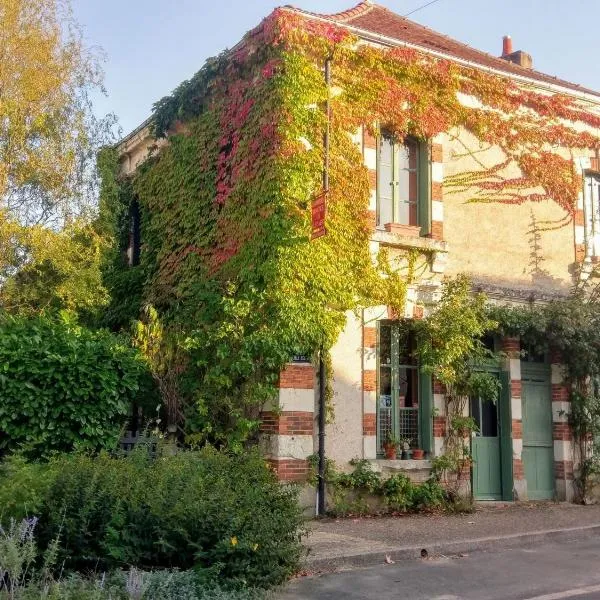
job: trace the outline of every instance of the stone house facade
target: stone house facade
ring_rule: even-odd
[[[383,136],[377,139],[361,128],[354,137],[369,172],[372,255],[384,247],[400,267],[405,266],[407,251],[419,251],[419,280],[409,287],[403,319],[421,319],[439,295],[443,278],[467,273],[476,289],[485,292],[492,302],[517,304],[540,303],[567,295],[575,280],[589,272],[600,255],[600,166],[598,156],[587,153],[573,154],[574,167],[581,176],[581,192],[575,217],[565,220],[564,210],[553,202],[513,204],[471,202],[467,192],[449,184],[459,176],[476,168],[478,160],[492,165],[504,160],[499,147],[479,148],[476,156],[464,149],[478,144],[467,131],[441,134],[424,144],[407,140],[401,145]],[[375,306],[348,313],[346,326],[332,350],[334,421],[326,426],[326,455],[343,468],[354,457],[369,459],[380,472],[407,472],[415,481],[428,476],[432,457],[442,454],[446,424],[443,387],[422,374],[410,356],[411,338],[402,338],[397,329],[398,317],[386,306]],[[476,500],[572,499],[574,462],[571,433],[568,424],[569,394],[559,356],[523,356],[519,339],[498,338],[489,342],[506,356],[496,370],[503,389],[497,406],[487,407],[472,399],[469,407],[482,432],[471,443],[475,459],[472,487]],[[405,19],[366,0],[353,9],[334,15],[318,15],[287,8],[309,19],[331,22],[349,29],[367,44],[414,48],[482,70],[508,76],[538,90],[575,96],[600,115],[600,94],[533,70],[531,56],[521,51],[514,52],[509,38],[505,38],[501,57],[493,57]],[[261,430],[264,448],[280,480],[302,482],[309,476],[308,458],[317,451],[318,384],[314,366],[301,355],[290,362],[280,376],[278,401],[263,411]],[[142,161],[155,141],[150,139],[147,122],[120,142],[122,170],[129,173]],[[387,434],[410,437],[412,446],[425,450],[424,460],[388,460],[383,457],[382,443]],[[520,176],[510,165],[502,172],[506,178]]]

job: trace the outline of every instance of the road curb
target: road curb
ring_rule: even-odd
[[[600,534],[600,524],[580,527],[534,531],[508,535],[470,539],[457,541],[433,543],[416,546],[402,547],[397,546],[375,551],[368,551],[333,557],[310,557],[306,559],[304,567],[310,572],[327,571],[337,571],[360,567],[366,567],[384,564],[387,556],[394,562],[421,559],[423,549],[430,558],[439,555],[454,555],[531,546],[541,542],[554,541],[569,541],[588,538]]]

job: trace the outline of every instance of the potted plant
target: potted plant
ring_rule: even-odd
[[[386,459],[391,460],[395,459],[397,454],[397,450],[400,444],[400,440],[399,440],[394,436],[390,433],[386,438],[383,444],[384,451]]]
[[[418,460],[423,460],[424,456],[424,450],[418,448],[413,450],[413,459]]]
[[[409,457],[409,452],[411,452],[411,448],[410,448],[412,441],[412,439],[407,437],[404,437],[400,438],[400,445],[402,449],[401,459],[406,461]]]

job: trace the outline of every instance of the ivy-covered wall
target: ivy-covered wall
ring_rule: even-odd
[[[157,140],[168,135],[168,142],[129,177],[119,177],[116,156],[105,166],[104,215],[112,215],[116,241],[104,274],[113,299],[107,318],[113,327],[126,327],[144,303],[153,304],[188,356],[181,369],[189,430],[216,441],[240,441],[255,430],[259,406],[272,395],[279,371],[293,353],[310,354],[333,345],[346,323],[346,312],[362,306],[388,305],[402,312],[408,274],[392,270],[383,252],[374,261],[370,251],[369,176],[352,136],[361,126],[374,135],[382,125],[400,140],[408,134],[425,140],[460,127],[484,145],[496,145],[520,173],[516,177],[500,178],[497,165],[461,174],[452,184],[486,200],[512,205],[553,200],[569,216],[574,214],[581,181],[570,158],[553,151],[553,147],[600,148],[600,138],[594,132],[600,119],[570,98],[521,89],[511,81],[403,48],[384,49],[361,44],[345,29],[280,8],[231,51],[209,61],[200,72],[156,105],[152,123]],[[326,237],[310,242],[310,202],[321,189],[325,119],[324,104],[329,92],[332,103],[330,185]],[[126,268],[123,258],[128,206],[136,198],[141,210],[142,247],[140,267]],[[327,90],[322,69],[327,58],[332,60],[333,86]],[[460,100],[466,96],[477,99],[469,105]]]

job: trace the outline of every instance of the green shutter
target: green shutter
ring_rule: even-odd
[[[430,148],[429,142],[425,141],[419,141],[418,170],[418,195],[418,221],[421,226],[421,235],[424,236],[431,233],[431,171]]]
[[[425,373],[421,370],[419,372],[419,413],[420,447],[426,452],[431,454],[433,450],[433,386],[431,374]]]
[[[499,417],[500,437],[501,471],[502,475],[502,499],[505,501],[513,501],[513,463],[512,438],[511,429],[512,425],[511,404],[511,391],[510,376],[508,372],[500,372],[501,390],[499,400],[498,413]]]

